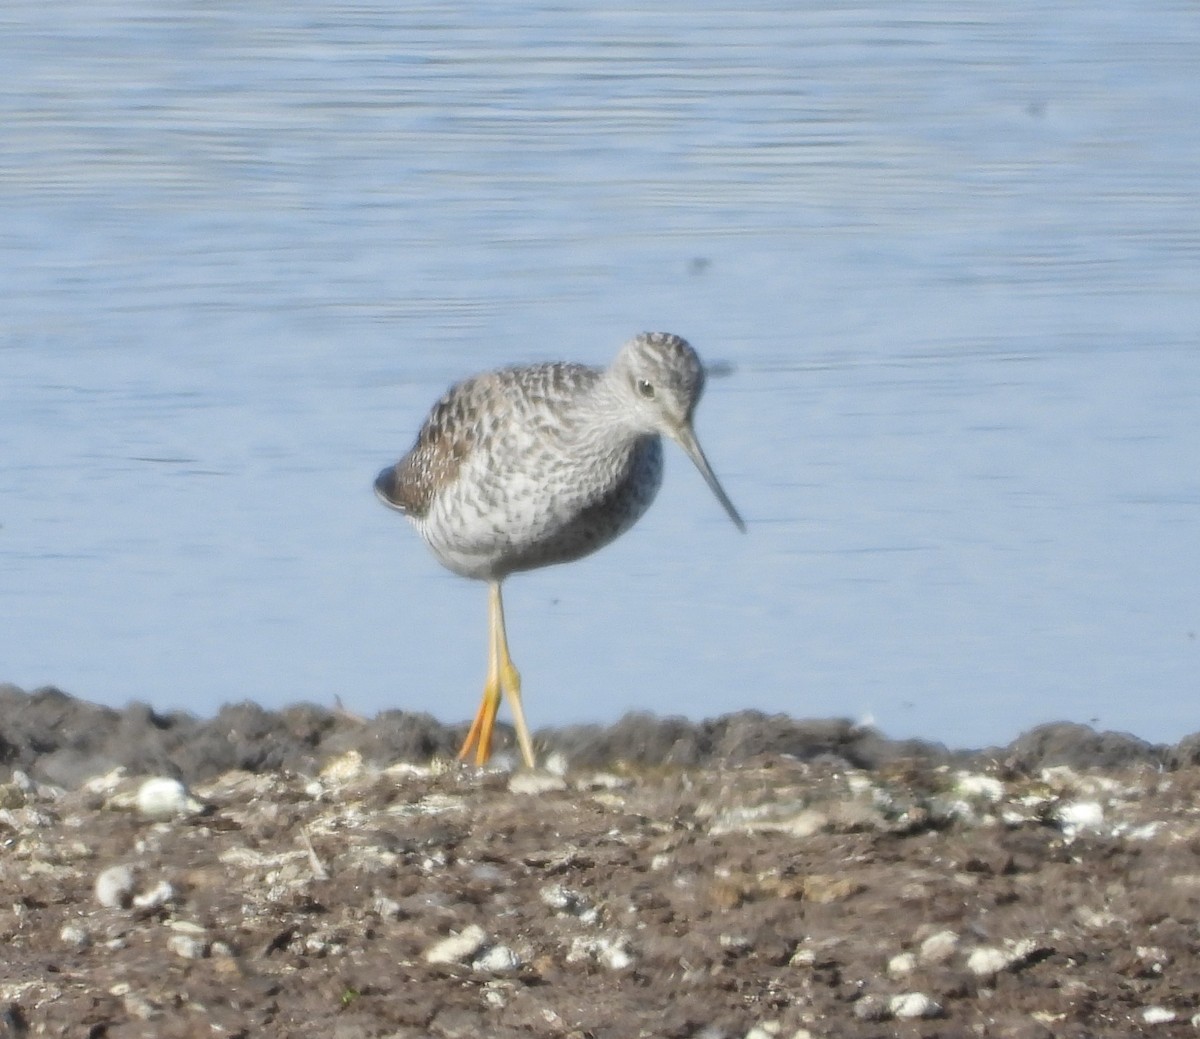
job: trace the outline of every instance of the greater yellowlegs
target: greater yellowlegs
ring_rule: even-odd
[[[704,371],[695,350],[681,337],[666,333],[643,333],[625,344],[609,369],[556,361],[480,374],[455,385],[435,404],[410,452],[378,475],[374,488],[381,501],[409,517],[439,561],[455,573],[489,583],[489,663],[482,701],[458,755],[483,765],[490,756],[494,724],[502,694],[508,698],[524,763],[532,769],[536,759],[521,703],[519,674],[509,657],[500,584],[511,573],[574,560],[605,546],[630,527],[647,510],[662,483],[662,434],[680,444],[739,530],[746,526],[714,474],[693,431],[693,414],[704,387]]]

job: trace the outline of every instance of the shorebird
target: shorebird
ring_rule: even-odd
[[[408,454],[379,473],[374,485],[380,500],[409,517],[437,559],[454,573],[489,583],[489,656],[483,698],[457,757],[483,765],[490,758],[495,721],[502,695],[508,699],[524,764],[535,768],[535,754],[522,707],[520,678],[509,653],[500,585],[512,573],[576,560],[606,545],[628,529],[651,505],[662,481],[662,435],[672,439],[688,455],[734,524],[744,532],[745,524],[710,467],[693,430],[693,415],[705,384],[704,370],[695,351],[682,337],[667,333],[642,333],[625,344],[607,370],[564,361],[512,367],[477,375],[453,386],[433,407]]]

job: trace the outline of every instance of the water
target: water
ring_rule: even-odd
[[[0,121],[0,681],[59,685],[84,698],[211,711],[227,700],[343,702],[362,713],[399,705],[461,720],[474,713],[485,663],[485,591],[441,571],[406,524],[372,499],[373,474],[404,452],[430,404],[454,378],[503,363],[560,357],[606,363],[626,337],[646,328],[681,332],[728,375],[711,381],[697,424],[710,459],[751,528],[739,537],[683,456],[672,448],[661,499],[632,533],[590,560],[513,579],[505,592],[510,634],[533,725],[614,718],[633,706],[700,717],[747,707],[806,716],[872,717],[886,732],[974,745],[1007,740],[1036,722],[1066,717],[1169,741],[1200,728],[1200,466],[1200,135],[1199,20],[1191,3],[1006,4],[767,3],[750,12],[696,3],[611,10],[534,3],[488,12],[387,4],[55,1],[0,12]]]

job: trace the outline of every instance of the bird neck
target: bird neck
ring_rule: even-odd
[[[610,370],[602,373],[588,392],[581,399],[578,411],[577,433],[598,452],[615,454],[630,451],[639,440],[650,434],[643,426],[616,382],[616,378]]]

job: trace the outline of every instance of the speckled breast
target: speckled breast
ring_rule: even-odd
[[[454,485],[439,495],[425,517],[416,521],[422,536],[443,565],[464,576],[481,579],[499,579],[511,573],[576,560],[608,544],[626,530],[649,508],[661,484],[663,461],[661,440],[647,435],[615,455],[590,458],[582,467],[578,457],[505,451],[506,457],[522,459],[522,465],[488,469],[481,458],[478,467],[468,466]]]

